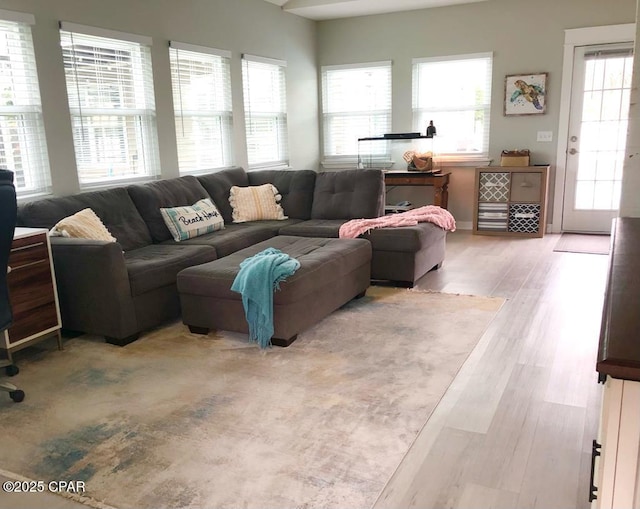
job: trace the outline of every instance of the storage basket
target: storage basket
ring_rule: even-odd
[[[521,150],[513,150],[511,151],[503,150],[501,154],[501,166],[530,166],[530,152],[526,149]]]

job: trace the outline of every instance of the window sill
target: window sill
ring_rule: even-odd
[[[159,175],[148,175],[143,177],[121,178],[108,181],[103,181],[92,183],[80,184],[80,192],[87,192],[104,190],[109,188],[118,187],[135,184],[142,184],[162,179]]]
[[[324,160],[320,162],[323,168],[332,170],[337,169],[356,169],[358,166],[357,160],[350,159],[348,160]]]
[[[280,163],[270,164],[266,164],[258,165],[250,165],[247,170],[249,171],[272,170],[290,170],[293,168],[287,163]]]
[[[229,169],[234,168],[234,166],[224,166],[222,167],[213,167],[199,170],[187,171],[180,172],[180,177],[191,175],[192,176],[199,176],[206,175]]]
[[[329,170],[348,169],[356,169],[360,168],[369,169],[383,169],[387,170],[392,168],[395,162],[391,160],[372,160],[363,165],[362,161],[360,164],[352,159],[348,160],[325,160],[321,161],[322,167]]]
[[[49,191],[44,191],[39,193],[34,193],[19,195],[18,194],[16,198],[18,205],[25,203],[31,202],[52,197],[54,195]]]

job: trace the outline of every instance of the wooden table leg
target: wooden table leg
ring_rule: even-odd
[[[447,209],[448,203],[448,183],[443,183],[440,185],[434,185],[434,192],[435,190],[434,199],[434,204],[443,208],[443,209]]]

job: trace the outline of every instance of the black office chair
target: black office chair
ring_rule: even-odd
[[[13,172],[0,168],[0,335],[11,325],[13,318],[8,289],[7,276],[9,269],[8,263],[16,224],[17,210],[16,192],[13,182]],[[8,392],[13,401],[18,402],[24,400],[24,392],[8,382],[0,382],[0,390]],[[8,375],[12,376],[18,373],[18,368],[9,360],[0,360],[0,367],[5,367]]]

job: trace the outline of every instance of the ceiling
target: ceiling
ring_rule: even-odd
[[[479,2],[487,0],[264,0],[271,3],[282,7],[284,11],[315,20],[323,20],[392,12],[412,10],[450,5]]]

